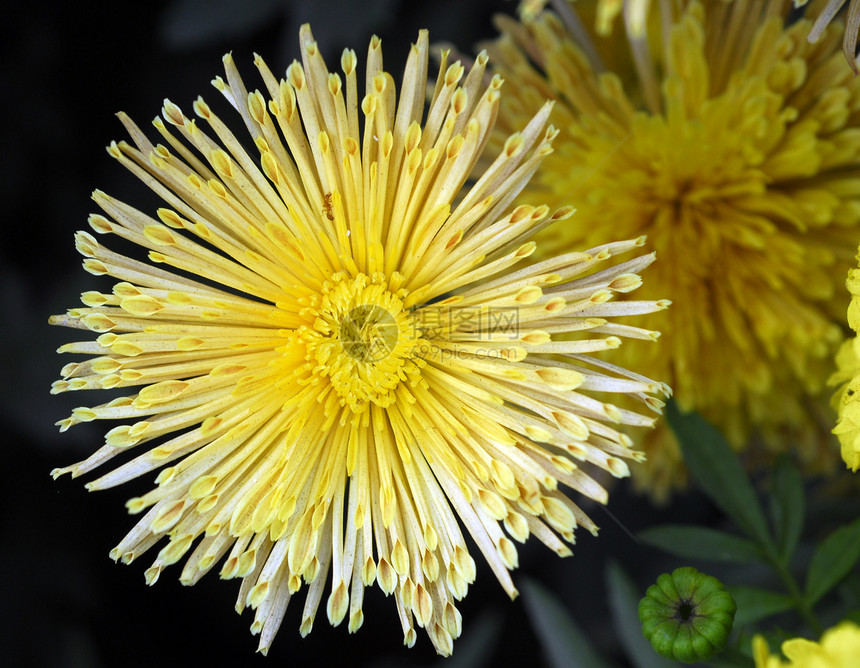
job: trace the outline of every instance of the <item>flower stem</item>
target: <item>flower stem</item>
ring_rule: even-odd
[[[794,608],[816,635],[820,637],[824,630],[824,628],[803,595],[796,580],[785,563],[770,549],[766,550],[767,559],[773,569],[778,575],[794,601]]]

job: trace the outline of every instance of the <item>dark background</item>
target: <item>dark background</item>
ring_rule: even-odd
[[[0,458],[0,663],[9,666],[138,666],[221,665],[234,660],[243,665],[326,665],[345,658],[354,666],[429,666],[441,663],[421,629],[414,649],[404,649],[394,604],[374,588],[366,596],[364,627],[354,636],[328,626],[324,598],[313,632],[304,640],[297,634],[304,595],[292,603],[268,659],[254,653],[258,640],[249,634],[250,613],[239,620],[233,609],[239,582],[220,582],[215,571],[189,590],[178,584],[179,565],[167,569],[153,588],[145,587],[143,573],[157,550],[130,566],[114,565],[107,553],[134,524],[124,509],[125,500],[150,488],[150,479],[90,496],[82,486],[88,479],[51,481],[50,470],[84,458],[101,444],[106,424],[83,424],[60,436],[53,425],[75,406],[101,400],[73,394],[51,397],[47,391],[66,360],[53,351],[76,334],[46,325],[48,316],[77,305],[79,292],[108,285],[81,270],[72,237],[95,207],[88,197],[95,187],[150,211],[156,204],[147,190],[105,153],[104,146],[125,134],[114,113],[123,109],[146,130],[167,96],[191,115],[191,102],[201,93],[211,102],[221,98],[208,82],[222,72],[220,56],[229,50],[253,87],[252,52],[260,52],[277,75],[297,56],[298,25],[308,20],[333,71],[344,46],[355,48],[363,68],[369,36],[382,35],[386,66],[397,79],[419,28],[429,27],[431,41],[449,41],[469,53],[478,40],[493,37],[492,12],[514,12],[515,2],[475,0],[430,0],[299,1],[177,0],[171,2],[25,2],[7,19],[0,43],[2,233],[0,275],[3,443]],[[628,533],[666,520],[709,521],[712,511],[700,501],[676,505],[672,512],[655,510],[619,484],[609,506],[624,528],[597,507],[589,510],[602,529],[599,540],[581,531],[575,557],[561,561],[534,539],[521,549],[517,585],[531,578],[550,587],[597,646],[620,663],[624,663],[610,624],[604,574],[610,559],[619,559],[643,587],[658,575],[653,552],[637,544]],[[463,633],[447,666],[549,665],[521,598],[510,603],[475,549],[479,577],[462,605]]]

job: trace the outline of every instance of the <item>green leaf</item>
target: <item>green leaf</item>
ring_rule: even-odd
[[[637,537],[644,543],[685,559],[697,559],[720,562],[748,563],[765,560],[759,548],[752,542],[744,538],[713,529],[690,525],[664,525],[640,532]]]
[[[843,603],[850,609],[856,608],[860,610],[860,571],[856,570],[846,577],[840,584],[838,589]]]
[[[769,549],[773,549],[765,517],[753,488],[742,465],[719,431],[696,413],[681,413],[674,402],[670,400],[666,407],[666,416],[679,441],[684,459],[693,477],[702,489],[737,525],[752,538]]]
[[[611,561],[606,568],[606,580],[610,606],[616,636],[622,644],[629,659],[636,668],[670,668],[679,664],[663,657],[656,653],[651,644],[642,634],[642,624],[639,619],[638,612],[639,601],[644,592],[640,592],[629,576],[617,562]]]
[[[853,523],[839,528],[818,545],[812,557],[807,575],[805,597],[810,606],[814,604],[844,578],[852,569],[860,557],[860,518]]]
[[[734,598],[737,605],[737,610],[735,616],[735,625],[749,624],[773,615],[790,610],[794,607],[794,601],[790,596],[780,593],[754,587],[742,586],[727,586],[726,588]]]
[[[556,668],[566,668],[570,666],[581,666],[585,668],[605,668],[610,665],[594,648],[563,606],[544,586],[531,579],[524,579],[520,587],[528,616],[545,653],[549,666]]]
[[[770,508],[779,556],[785,564],[789,562],[798,544],[803,527],[805,514],[805,495],[802,477],[798,469],[786,455],[778,459],[772,475],[772,491]]]

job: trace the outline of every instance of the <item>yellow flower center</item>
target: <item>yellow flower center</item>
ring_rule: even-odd
[[[399,335],[399,329],[396,321],[389,311],[378,305],[363,304],[352,309],[341,320],[338,336],[347,354],[360,362],[369,362],[374,363],[383,360],[389,356],[396,346]]]
[[[395,401],[395,389],[404,381],[414,384],[420,380],[420,368],[424,362],[418,357],[421,341],[412,317],[400,301],[406,294],[406,290],[390,291],[387,278],[379,274],[369,277],[362,273],[351,279],[344,274],[336,274],[325,284],[319,304],[304,314],[312,324],[301,328],[300,335],[306,346],[306,360],[312,364],[311,373],[313,379],[326,378],[333,389],[354,412],[363,412],[371,402],[385,408]]]

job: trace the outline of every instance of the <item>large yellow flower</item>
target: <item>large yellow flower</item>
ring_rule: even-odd
[[[167,100],[155,125],[164,142],[154,145],[129,118],[120,115],[135,144],[111,144],[108,152],[165,200],[156,219],[97,190],[93,198],[103,211],[88,220],[96,234],[113,234],[149,250],[149,263],[116,254],[85,231],[75,237],[87,272],[119,279],[110,292],[84,292],[83,305],[51,321],[100,334],[96,339],[67,344],[60,351],[91,356],[66,366],[53,391],[128,388],[131,393],[98,406],[77,408],[60,426],[99,419],[131,421],[108,431],[105,445],[87,460],[54,472],[78,477],[135,448],[143,452],[86,486],[105,489],[159,469],[155,488],[127,505],[141,520],[110,554],[128,564],[159,542],[162,546],[145,578],[153,584],[165,567],[185,559],[179,580],[191,585],[221,561],[221,578],[242,578],[237,608],[252,607],[261,651],[268,650],[292,596],[307,583],[301,632],[308,634],[327,587],[327,619],[360,628],[364,590],[375,583],[394,599],[407,645],[415,642],[415,625],[425,628],[438,653],[449,654],[462,625],[455,604],[476,576],[465,528],[511,598],[517,594],[508,571],[517,565],[515,542],[533,536],[564,556],[578,526],[595,533],[596,525],[561,490],[562,485],[603,503],[608,495],[591,474],[629,475],[626,461],[643,459],[620,428],[652,425],[654,419],[609,403],[615,392],[634,398],[646,412],[659,413],[667,387],[591,356],[621,344],[621,337],[656,338],[655,332],[612,322],[611,318],[662,310],[667,302],[613,300],[637,288],[653,253],[615,263],[614,257],[643,247],[642,237],[529,263],[535,230],[570,215],[570,208],[514,206],[513,201],[550,149],[549,104],[507,139],[499,156],[470,189],[462,189],[490,137],[499,102],[501,79],[483,80],[488,59],[481,57],[469,72],[443,58],[431,105],[424,116],[429,46],[426,32],[411,49],[398,99],[377,38],[370,43],[365,81],[359,84],[354,51],[343,52],[342,75],[329,72],[307,27],[300,34],[303,64],[293,63],[279,82],[259,57],[255,59],[267,94],[247,90],[230,56],[225,57],[226,78],[213,81],[241,117],[250,137],[235,136],[202,98],[193,103],[199,124]]]
[[[839,386],[831,401],[838,412],[838,421],[832,432],[838,436],[841,446],[842,457],[848,468],[855,472],[860,468],[860,335],[851,338],[843,343],[836,356],[837,370],[830,378],[830,384]],[[846,285],[851,295],[851,300],[847,314],[848,323],[855,333],[860,333],[860,269],[854,268],[849,271]],[[858,249],[858,260],[860,260],[860,249]]]
[[[572,248],[645,233],[661,258],[647,289],[676,302],[663,329],[668,355],[632,345],[621,351],[621,359],[639,364],[648,375],[669,379],[682,409],[702,411],[740,447],[757,431],[772,448],[800,443],[804,459],[813,467],[832,464],[835,452],[820,436],[828,415],[808,398],[822,392],[832,353],[840,342],[845,300],[840,288],[860,231],[860,82],[840,58],[838,28],[827,28],[816,45],[806,40],[811,25],[805,20],[784,23],[792,2],[714,1],[654,3],[648,16],[628,18],[628,38],[620,29],[603,38],[591,30],[593,16],[581,18],[564,2],[555,3],[563,14],[544,13],[525,25],[501,18],[502,37],[489,47],[496,67],[512,87],[501,107],[497,151],[504,132],[532,113],[546,96],[558,100],[551,118],[561,131],[555,147],[525,194],[533,201],[571,201],[578,209],[576,216],[546,231],[539,242],[542,249]],[[667,428],[648,440],[648,471],[637,479],[659,495],[684,480],[677,447]],[[594,10],[594,3],[578,2],[575,7]]]
[[[788,661],[782,661],[779,656],[770,654],[767,642],[762,636],[756,636],[753,641],[753,651],[756,668],[856,668],[860,654],[860,628],[852,622],[847,621],[825,631],[819,643],[802,638],[792,638],[782,643],[781,650]]]
[[[625,24],[633,37],[641,37],[644,33],[652,0],[597,0],[595,27],[597,33],[604,35],[609,34],[617,17],[623,14]],[[808,41],[815,42],[819,39],[827,25],[833,21],[848,0],[793,0],[794,6],[799,7],[809,4],[812,9],[814,22],[810,27],[807,37]],[[843,44],[843,54],[855,73],[860,72],[856,55],[858,38],[860,34],[860,0],[851,0],[847,12],[847,26],[844,33]],[[519,0],[518,13],[525,20],[532,20],[551,0]],[[563,3],[572,3],[577,0],[554,0],[553,4],[558,7]],[[562,5],[560,11],[566,11]]]

